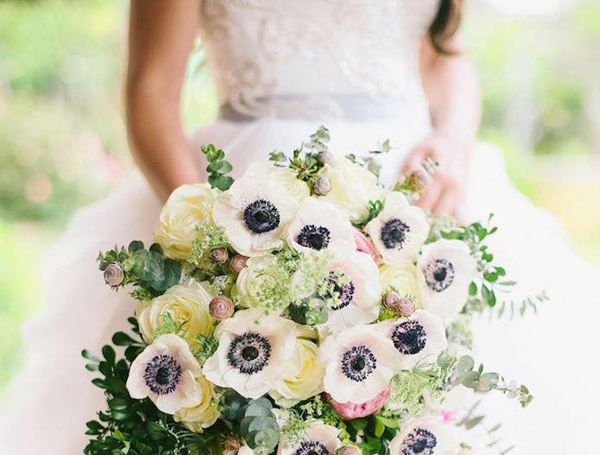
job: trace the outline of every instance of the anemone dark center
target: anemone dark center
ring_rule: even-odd
[[[391,336],[392,341],[397,350],[403,354],[408,355],[413,355],[418,353],[425,348],[427,341],[427,335],[423,326],[418,321],[406,321],[395,326]]]
[[[258,357],[259,353],[258,349],[253,346],[248,346],[243,349],[241,354],[244,360],[249,361],[255,360]]]
[[[377,367],[377,359],[371,350],[367,347],[363,345],[359,345],[352,348],[344,353],[341,360],[341,366],[343,374],[348,378],[356,382],[361,382],[367,379]]]
[[[152,392],[159,395],[165,395],[173,392],[177,387],[180,381],[182,373],[182,368],[175,358],[165,354],[161,354],[153,357],[147,364],[144,370],[144,379],[147,385]]]
[[[410,232],[410,227],[399,219],[391,219],[381,228],[381,241],[387,249],[401,249],[406,241],[408,233]]]
[[[329,455],[330,452],[324,444],[318,441],[306,440],[301,442],[299,447],[292,455]]]
[[[337,303],[331,306],[331,310],[340,310],[350,305],[354,297],[355,287],[351,281],[345,282],[340,281],[346,281],[343,276],[340,276],[334,272],[331,272],[329,279],[329,283],[332,289],[325,296],[326,299],[331,299],[335,296]]]
[[[455,272],[454,265],[446,259],[442,258],[440,258],[429,261],[422,269],[423,274],[428,287],[436,292],[442,292],[452,285],[455,277]]]
[[[418,428],[413,431],[403,440],[401,448],[401,455],[433,455],[435,447],[437,446],[437,439],[433,433],[422,428]]]
[[[323,226],[305,225],[298,235],[296,240],[298,244],[304,247],[313,249],[318,251],[328,246],[331,239],[330,230]]]
[[[278,227],[280,223],[280,214],[276,206],[268,200],[260,199],[251,203],[245,208],[243,217],[246,225],[249,230],[257,234],[266,233],[272,231]]]
[[[248,332],[237,336],[232,341],[228,349],[227,357],[229,364],[243,374],[253,375],[264,369],[268,364],[272,351],[272,347],[270,341],[265,337],[255,332]]]

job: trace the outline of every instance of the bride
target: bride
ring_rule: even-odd
[[[45,269],[51,273],[47,293],[52,302],[49,312],[28,324],[24,332],[29,354],[26,367],[9,388],[0,417],[0,453],[66,455],[81,453],[85,444],[84,425],[104,403],[102,394],[88,383],[92,376],[84,370],[79,351],[84,347],[97,352],[115,330],[123,329],[134,308],[126,293],[115,294],[104,284],[94,262],[98,251],[137,237],[149,243],[161,204],[181,184],[203,181],[206,177],[198,143],[212,143],[224,149],[239,176],[252,161],[263,159],[274,149],[292,150],[322,123],[330,128],[333,152],[364,152],[377,145],[376,140],[390,139],[394,151],[384,157],[383,180],[388,184],[431,158],[440,163],[439,171],[417,203],[435,214],[448,213],[465,220],[486,219],[491,211],[501,229],[493,245],[498,258],[518,279],[533,285],[518,291],[524,295],[546,288],[553,302],[540,306],[538,317],[526,316],[513,322],[478,320],[476,330],[479,357],[490,367],[530,386],[537,399],[526,411],[499,404],[490,395],[490,415],[482,425],[505,422],[508,446],[518,441],[513,453],[538,454],[592,453],[600,406],[597,383],[599,330],[598,273],[572,254],[557,222],[518,193],[508,180],[499,151],[476,141],[481,110],[476,75],[456,36],[463,1],[459,0],[132,0],[126,97],[128,128],[133,154],[145,178],[133,177],[108,198],[76,214],[63,238],[52,247]],[[220,97],[219,120],[188,139],[180,120],[180,94],[188,54],[199,30]],[[475,450],[476,454],[499,453],[507,446],[504,442]]]

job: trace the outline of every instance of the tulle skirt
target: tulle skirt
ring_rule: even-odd
[[[501,154],[493,147],[480,143],[474,156],[466,201],[460,212],[465,220],[485,220],[491,212],[500,231],[491,242],[497,261],[522,285],[517,292],[522,296],[546,290],[553,301],[539,306],[538,313],[512,319],[482,316],[475,324],[477,355],[488,371],[498,371],[506,377],[526,384],[535,396],[534,402],[525,410],[495,393],[486,395],[479,409],[490,413],[473,436],[474,454],[498,453],[516,443],[514,454],[536,454],[597,453],[593,433],[600,423],[600,394],[597,380],[600,370],[600,273],[571,252],[564,231],[549,214],[536,207],[515,189],[507,177]],[[105,407],[102,392],[90,384],[93,375],[85,370],[80,353],[83,347],[98,352],[115,331],[127,328],[126,318],[133,313],[134,303],[126,292],[115,293],[106,286],[96,264],[97,252],[137,239],[150,243],[161,204],[140,174],[134,174],[107,198],[78,212],[63,235],[49,250],[42,267],[46,275],[47,311],[23,327],[23,342],[28,346],[26,366],[9,387],[4,397],[0,414],[0,453],[26,455],[79,455],[86,443],[85,422]],[[291,151],[317,129],[315,122],[264,119],[245,123],[220,121],[198,132],[198,143],[212,143],[224,149],[233,165],[235,175],[240,175],[252,161],[264,160],[272,150]],[[389,183],[395,179],[403,157],[429,130],[420,121],[408,118],[387,121],[331,124],[331,150],[339,154],[362,153],[377,147],[377,140],[391,139],[392,145],[403,145],[383,157],[382,178]],[[505,422],[503,430],[487,435],[484,429]],[[500,434],[503,440],[488,447]]]

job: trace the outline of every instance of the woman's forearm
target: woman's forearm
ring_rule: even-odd
[[[126,90],[127,129],[134,158],[160,197],[164,199],[177,187],[186,183],[195,183],[202,179],[190,142],[183,131],[180,112],[180,95],[188,56],[197,32],[198,12],[198,2],[189,0],[132,0],[131,5],[128,72]]]
[[[477,136],[480,124],[481,110],[481,102],[478,79],[475,71],[466,55],[462,53],[454,55],[441,55],[432,49],[425,49],[422,55],[422,73],[425,90],[429,101],[433,125],[436,132],[449,136],[458,141],[468,144],[473,143]]]
[[[179,111],[179,104],[165,98],[158,87],[153,87],[138,81],[130,83],[135,86],[127,89],[127,114],[129,139],[134,159],[159,196],[165,200],[172,191],[179,186],[186,183],[196,183],[202,179],[198,166],[198,160],[194,159],[191,143],[184,133]]]

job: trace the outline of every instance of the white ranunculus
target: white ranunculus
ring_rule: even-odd
[[[213,383],[222,387],[229,387],[248,398],[259,398],[273,388],[290,370],[296,343],[296,327],[293,321],[271,314],[267,316],[259,309],[249,309],[236,312],[233,318],[222,321],[215,330],[215,335],[219,341],[219,346],[215,354],[205,362],[202,373]]]
[[[196,379],[197,386],[201,393],[201,397],[197,405],[190,407],[183,408],[177,411],[174,416],[175,420],[182,423],[193,432],[200,433],[205,429],[213,425],[220,416],[217,400],[215,393],[213,384],[208,381],[204,376],[198,376]]]
[[[336,401],[340,403],[361,403],[371,400],[389,388],[393,376],[401,371],[401,357],[390,340],[374,326],[363,325],[346,329],[338,334],[327,337],[319,349],[319,360],[325,366],[324,389]]]
[[[329,454],[333,455],[336,450],[342,446],[339,436],[340,430],[337,428],[318,421],[305,431],[301,441],[291,446],[286,446],[279,444],[277,455],[301,455],[318,454],[322,455]]]
[[[294,405],[301,401],[315,396],[323,391],[323,382],[324,368],[317,360],[318,348],[316,344],[311,341],[304,339],[298,339],[292,362],[293,367],[276,385],[270,394],[275,400],[277,404],[284,407],[289,407]]]
[[[410,369],[419,364],[426,363],[428,364],[435,363],[439,354],[445,350],[447,346],[447,340],[444,325],[442,321],[438,316],[423,310],[418,310],[409,317],[396,320],[387,320],[376,325],[392,342],[394,346],[402,356],[402,365],[404,369]]]
[[[457,240],[448,240],[442,239],[423,247],[422,255],[418,262],[418,277],[422,292],[424,308],[429,311],[440,316],[445,323],[455,316],[465,304],[468,298],[468,292],[469,286],[476,273],[476,263],[468,247],[464,242]]]
[[[378,216],[369,222],[365,229],[371,238],[378,252],[382,257],[384,263],[397,265],[407,261],[414,261],[429,234],[429,226],[424,211],[419,207],[411,206],[404,195],[398,192],[393,192],[388,195],[385,200],[384,208]]]
[[[201,401],[201,392],[196,383],[196,378],[201,375],[201,368],[191,352],[187,343],[177,335],[167,334],[159,337],[140,354],[134,361],[131,366],[126,386],[131,397],[135,399],[142,399],[149,397],[155,404],[158,409],[167,414],[173,414],[183,408],[195,406]]]
[[[390,443],[390,455],[415,455],[419,454],[444,455],[457,455],[460,451],[460,439],[457,429],[453,426],[442,423],[439,418],[432,416],[426,416],[419,418],[410,420],[403,424],[400,431]]]
[[[246,263],[246,267],[241,270],[237,277],[235,286],[233,290],[234,295],[243,297],[243,303],[247,304],[251,307],[262,308],[263,301],[261,295],[261,287],[268,284],[276,279],[275,274],[270,272],[276,272],[276,267],[277,259],[275,255],[269,254],[263,256],[254,258],[249,258]]]
[[[345,158],[341,158],[336,160],[332,165],[326,165],[319,175],[326,177],[331,181],[331,191],[322,199],[335,205],[341,208],[347,212],[351,220],[355,221],[368,214],[368,202],[372,201],[384,199],[387,192],[385,189],[378,185],[377,178],[374,174],[364,167]]]
[[[334,333],[356,325],[371,323],[377,319],[380,309],[381,287],[379,283],[379,273],[376,265],[368,254],[356,251],[352,246],[344,242],[336,242],[329,248],[328,252],[332,253],[333,257],[329,264],[329,268],[335,277],[341,272],[346,282],[337,286],[339,303],[332,307],[328,308],[328,320],[319,329]]]
[[[213,331],[213,320],[209,313],[209,303],[215,297],[215,293],[207,283],[199,283],[191,278],[187,283],[170,288],[166,293],[149,301],[140,301],[136,309],[136,316],[144,340],[150,344],[158,332],[169,319],[181,328],[179,333],[193,347],[198,335],[209,336]]]
[[[417,308],[422,307],[422,303],[421,292],[417,277],[417,269],[412,263],[408,263],[399,266],[393,265],[383,265],[379,270],[381,287],[383,292],[393,291],[398,293],[400,298],[407,298],[413,300]]]
[[[353,232],[353,228],[349,220],[347,213],[328,203],[314,198],[307,198],[303,203],[289,229],[288,240],[288,244],[292,247],[302,252],[325,249],[335,241],[344,241],[352,245],[355,243]]]
[[[234,182],[230,189],[218,196],[214,203],[213,216],[216,225],[223,228],[234,249],[244,255],[251,257],[261,256],[281,247],[289,226],[297,212],[298,204],[294,198],[277,179],[271,179],[266,175],[262,175],[253,167],[240,179]]]
[[[197,226],[213,224],[212,217],[213,206],[217,193],[207,184],[197,184],[193,185],[184,185],[173,191],[162,210],[155,231],[155,239],[162,247],[167,256],[183,260],[191,260],[192,243],[198,236]]]

